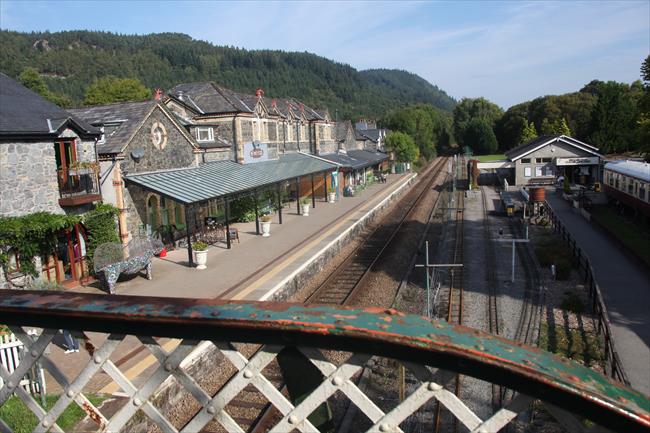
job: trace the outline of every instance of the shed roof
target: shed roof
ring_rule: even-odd
[[[57,137],[65,127],[70,126],[81,135],[92,136],[98,136],[100,132],[96,129],[82,120],[75,117],[69,112],[48,101],[41,96],[4,74],[0,72],[0,136],[30,136]]]
[[[184,204],[189,204],[201,202],[211,199],[243,192],[314,173],[336,169],[335,165],[303,153],[283,154],[278,160],[274,160],[242,165],[232,161],[219,161],[206,163],[192,168],[129,175],[125,176],[126,181]]]
[[[603,155],[598,154],[598,148],[568,136],[564,135],[542,135],[528,142],[510,150],[504,153],[510,161],[514,161],[538,149],[554,142],[563,142],[571,146],[575,147],[599,157]]]

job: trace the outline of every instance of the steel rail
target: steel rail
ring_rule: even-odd
[[[410,215],[411,211],[438,176],[440,168],[444,166],[445,158],[441,158],[438,162],[432,164],[426,172],[425,176],[431,176],[431,181],[427,182],[425,187],[401,219],[398,225],[381,248],[375,255],[361,277],[347,294],[336,304],[345,305],[355,292],[358,287],[361,287],[363,282],[378,259],[398,232],[406,218]],[[304,303],[307,304],[318,299],[319,292],[320,287],[327,287],[340,273],[345,271],[345,265],[350,266],[350,262],[354,262],[355,256],[363,246],[372,241],[372,236],[382,227],[379,224],[367,237],[367,241],[352,251],[346,258],[330,275],[319,287],[314,293],[307,298]],[[264,426],[272,415],[273,410],[272,405],[267,404],[258,417],[249,423],[251,427],[247,430],[252,433],[258,433],[264,431]],[[283,382],[277,386],[282,391],[287,389]],[[275,361],[270,364],[270,368],[280,368]],[[425,178],[420,182],[425,182]],[[332,291],[327,294],[331,295]]]
[[[482,201],[485,250],[487,265],[485,268],[487,279],[488,290],[487,311],[489,330],[490,334],[499,335],[499,322],[497,296],[498,296],[498,279],[496,275],[496,253],[492,236],[487,205],[486,188],[481,185],[480,189]],[[497,410],[502,407],[502,391],[498,385],[492,384],[491,389],[493,410]]]
[[[394,239],[425,194],[440,176],[441,170],[446,162],[446,158],[441,158],[432,165],[416,186],[422,188],[413,201],[406,206],[406,210],[402,215],[394,228],[384,239],[374,239],[381,234],[379,230],[386,229],[385,223],[379,224],[366,236],[366,240],[350,252],[343,261],[314,292],[305,300],[306,304],[318,303],[325,304],[338,304],[345,305],[358,292],[378,261]],[[366,260],[360,263],[358,258],[366,256]],[[344,284],[339,284],[340,279],[345,279]],[[328,300],[335,298],[335,302]],[[379,245],[372,245],[373,242]]]

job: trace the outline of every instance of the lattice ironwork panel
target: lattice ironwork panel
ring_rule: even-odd
[[[87,304],[58,307],[50,301],[70,299],[66,294],[49,295],[48,309],[29,309],[20,294],[13,297],[17,307],[0,297],[0,312],[25,348],[22,360],[12,373],[0,365],[0,407],[15,395],[39,420],[33,432],[62,432],[57,420],[70,403],[78,405],[90,416],[96,431],[130,431],[138,420],[163,432],[196,432],[214,425],[227,432],[263,431],[282,432],[290,431],[317,432],[325,424],[355,428],[355,411],[368,431],[416,431],[432,428],[433,418],[421,415],[436,404],[468,431],[497,432],[532,406],[541,397],[551,402],[545,409],[570,431],[586,431],[582,418],[592,410],[604,411],[613,428],[633,426],[636,430],[650,429],[650,405],[648,398],[572,363],[482,333],[388,310],[352,310],[277,304],[225,303],[184,300],[186,309],[179,313],[179,301],[144,299],[144,304],[121,296],[91,298]],[[86,343],[90,358],[71,375],[68,366],[58,364],[48,350],[59,330],[43,327],[35,339],[22,324],[43,326],[48,313],[52,321],[71,330],[80,339],[89,340],[87,331],[110,331],[97,347]],[[456,395],[450,383],[458,372],[515,389],[519,392],[502,407],[482,419],[467,401]],[[18,383],[38,361],[62,390],[53,406],[46,410]],[[409,382],[402,398],[386,401],[388,390],[367,385],[367,373],[382,360],[403,370]],[[136,337],[149,364],[137,374],[115,361],[127,329],[139,331]],[[111,411],[95,407],[88,397],[93,379],[99,375],[112,380],[120,390]],[[194,399],[193,409],[180,420],[169,405],[160,404],[160,398],[170,398],[169,382],[177,386],[172,394],[184,393]],[[258,400],[247,405],[260,413],[247,423],[235,409],[245,393],[255,395]],[[217,387],[204,378],[226,375]],[[11,431],[5,421],[0,421],[0,431]],[[328,410],[334,402],[337,410],[331,417]],[[586,384],[577,379],[579,374],[591,380]],[[567,409],[576,409],[583,417],[572,415]],[[133,310],[139,311],[137,324],[133,319]],[[554,394],[562,395],[566,405]],[[287,386],[278,383],[278,376]]]

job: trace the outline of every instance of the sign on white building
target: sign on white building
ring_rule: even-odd
[[[600,162],[598,157],[569,157],[565,158],[556,158],[556,165],[559,166],[582,165],[596,165]]]

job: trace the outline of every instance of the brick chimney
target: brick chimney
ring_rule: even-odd
[[[257,88],[255,94],[255,95],[257,98],[261,98],[264,94],[264,92],[262,88]]]
[[[154,99],[158,101],[160,101],[162,97],[163,93],[161,89],[157,88],[154,92]]]

